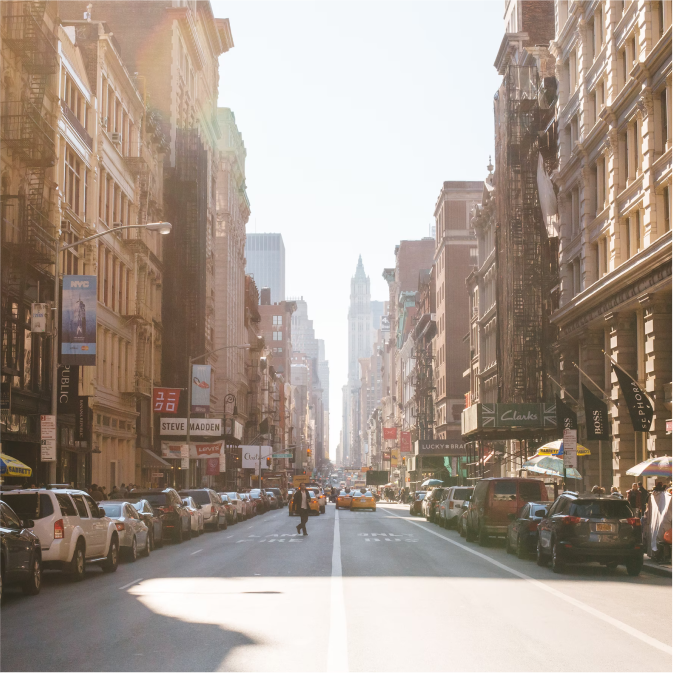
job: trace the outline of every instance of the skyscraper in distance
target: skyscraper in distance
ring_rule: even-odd
[[[252,275],[258,288],[269,287],[271,291],[271,303],[277,303],[285,300],[285,250],[282,235],[278,233],[247,233],[245,254],[246,258],[246,273]]]

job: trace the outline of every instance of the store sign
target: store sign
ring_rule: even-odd
[[[222,436],[222,419],[191,419],[190,426],[190,435],[197,436],[206,436],[217,437]],[[160,435],[167,436],[186,436],[187,422],[186,418],[160,418]]]
[[[176,388],[154,388],[153,393],[153,411],[156,413],[161,413],[174,414],[178,412],[178,407],[180,395],[180,389]]]
[[[398,467],[400,460],[400,453],[399,449],[392,449],[391,452],[391,468],[393,468]]]
[[[89,436],[90,416],[89,411],[88,396],[77,396],[77,411],[75,417],[76,422],[75,431],[75,441],[80,442],[89,442]]]
[[[210,410],[210,396],[211,390],[210,386],[211,376],[211,365],[192,365],[191,394],[191,413],[208,413]]]
[[[7,413],[11,412],[11,381],[8,380],[1,383],[0,392],[0,411]]]
[[[515,428],[532,429],[553,429],[557,428],[556,411],[555,403],[529,404],[514,404],[480,403],[463,410],[461,418],[462,428],[462,435],[466,435],[478,430]]]
[[[224,455],[224,441],[204,443],[198,442],[190,442],[189,446],[182,442],[173,442],[163,441],[161,444],[161,453],[163,458],[178,459],[184,459],[185,457],[193,459],[206,459],[221,455]]]
[[[386,451],[382,452],[382,457],[383,461],[390,461],[391,457],[391,455],[390,451]]]
[[[455,433],[445,439],[427,440],[418,440],[415,444],[415,451],[416,455],[431,456],[464,456],[468,455],[465,443],[459,434]]]
[[[63,276],[61,327],[61,363],[79,366],[96,366],[96,338],[97,322],[96,318],[97,294],[97,276]]]
[[[407,431],[401,431],[401,452],[408,453],[412,451],[411,432]]]
[[[206,475],[210,476],[214,476],[220,474],[220,456],[212,457],[206,460]]]
[[[49,304],[43,303],[31,303],[31,332],[36,333],[45,333],[48,331],[49,311],[50,309]]]
[[[397,439],[397,433],[398,429],[395,427],[390,428],[384,427],[383,430],[383,439],[386,440],[392,440]]]
[[[272,456],[272,446],[250,446],[244,445],[241,446],[242,456],[242,468],[253,469],[257,471],[261,463],[262,469],[267,469],[266,462],[266,458]]]
[[[58,371],[58,396],[57,400],[58,406],[57,410],[59,414],[77,414],[79,407],[78,397],[79,395],[79,366],[61,365]]]
[[[56,437],[56,417],[52,415],[41,415],[40,419],[41,445],[41,462],[55,462],[57,458]]]

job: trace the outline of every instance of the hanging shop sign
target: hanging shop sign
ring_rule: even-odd
[[[75,417],[76,422],[75,431],[75,441],[80,442],[88,442],[89,438],[90,417],[88,400],[88,396],[77,396],[77,411]]]
[[[222,436],[222,419],[191,419],[190,424],[190,435],[197,436],[206,436],[217,437]],[[167,436],[186,436],[187,422],[186,418],[160,418],[160,435]]]
[[[191,413],[208,413],[210,410],[210,399],[211,365],[192,365],[192,373],[191,384],[192,388],[191,409]]]
[[[225,422],[225,434],[239,441],[242,440],[243,434],[243,425],[239,422],[234,419],[228,418]]]
[[[206,475],[210,476],[214,476],[220,474],[220,455],[215,457],[210,457],[206,459]]]
[[[78,276],[63,276],[61,328],[61,362],[68,365],[83,366],[96,366],[96,330],[97,280],[96,276]]]
[[[577,430],[577,415],[557,394],[556,399],[556,422],[557,428],[564,429],[568,428]]]
[[[492,430],[496,434],[502,434],[501,438],[507,437],[507,430],[551,430],[557,428],[556,409],[556,403],[516,404],[484,403],[477,403],[462,411],[461,419],[462,435],[464,436],[479,432]]]
[[[587,440],[610,440],[610,426],[608,416],[608,409],[607,404],[591,392],[584,383],[582,386],[585,413]]]
[[[180,388],[154,388],[153,393],[153,411],[157,413],[176,414],[178,411],[178,407],[180,395]]]
[[[78,396],[79,398],[79,366],[61,365],[58,371],[58,414],[77,414],[79,407]]]
[[[398,429],[395,427],[387,428],[389,427],[383,427],[383,440],[392,440],[397,439],[397,435]]]
[[[224,455],[224,441],[210,442],[190,442],[189,446],[183,442],[177,442],[161,441],[161,453],[163,458],[180,459],[188,458],[195,459],[203,459],[212,458],[217,456]]]
[[[613,363],[612,367],[617,377],[619,384],[621,390],[628,408],[634,430],[638,432],[649,432],[653,418],[653,410],[649,400],[637,383],[630,378],[622,369]]]
[[[45,303],[31,303],[31,332],[36,333],[45,333],[49,331],[50,304]]]
[[[56,417],[52,415],[40,415],[41,449],[41,462],[55,462],[57,457],[56,440]]]
[[[400,447],[402,452],[407,453],[411,452],[412,450],[411,436],[411,432],[407,431],[401,431],[401,438]]]
[[[391,454],[391,468],[394,468],[399,466],[400,460],[400,453],[399,449],[391,449],[390,456]]]

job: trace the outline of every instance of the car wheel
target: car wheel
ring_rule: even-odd
[[[154,551],[155,547],[154,536],[152,532],[148,531],[147,537],[149,545],[150,551]]]
[[[223,530],[227,530],[228,528],[228,524],[226,520],[226,518],[223,525],[221,528]]]
[[[639,555],[638,557],[627,561],[626,566],[627,571],[628,575],[633,576],[638,576],[642,570],[643,564],[643,556]]]
[[[488,542],[488,535],[485,530],[483,526],[480,526],[478,532],[478,542],[481,547],[487,546]]]
[[[538,566],[542,567],[546,567],[548,563],[547,559],[542,550],[540,540],[538,540],[536,550],[536,562]]]
[[[135,562],[138,556],[137,549],[137,541],[135,535],[134,535],[130,549],[128,551],[128,557],[130,562]]]
[[[552,566],[552,571],[555,573],[559,573],[563,572],[564,568],[564,564],[561,550],[557,541],[554,541],[552,548],[552,556],[551,560]]]
[[[178,520],[178,524],[174,531],[173,540],[175,544],[181,544],[183,541],[183,536],[182,525],[181,520]]]
[[[522,560],[526,558],[528,555],[526,548],[524,547],[520,538],[521,537],[517,537],[516,552],[517,557]]]
[[[112,573],[117,570],[119,558],[119,544],[118,539],[115,535],[111,540],[106,560],[105,561],[102,566],[103,572]]]
[[[146,536],[146,538],[145,547],[143,552],[143,556],[148,557],[150,556],[151,551],[150,536],[149,532]]]
[[[84,542],[80,540],[77,544],[71,561],[69,569],[72,579],[77,582],[84,579],[86,567],[85,564],[85,546]]]
[[[30,574],[27,580],[23,583],[22,588],[23,593],[27,595],[37,595],[40,591],[41,587],[42,571],[41,557],[39,555],[35,554],[32,560]]]
[[[616,561],[612,561],[605,564],[608,570],[613,571],[618,567],[619,563]]]
[[[507,554],[512,554],[513,550],[510,544],[510,538],[509,531],[506,535],[505,546],[505,550]]]

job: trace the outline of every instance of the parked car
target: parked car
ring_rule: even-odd
[[[427,492],[425,491],[417,491],[413,493],[413,494],[409,510],[410,515],[421,516],[422,514],[422,507],[423,501],[426,496]]]
[[[219,496],[213,489],[206,488],[200,489],[185,489],[179,492],[181,497],[191,496],[197,504],[201,505],[204,519],[204,527],[210,527],[217,531],[227,528],[227,522],[226,509]]]
[[[243,502],[245,506],[246,516],[247,519],[254,517],[256,514],[256,504],[254,500],[250,497],[249,493],[239,493],[238,496]]]
[[[113,520],[119,535],[120,548],[131,562],[135,562],[140,554],[144,556],[149,556],[151,551],[149,528],[132,503],[122,500],[112,500],[99,503],[99,507],[104,511],[106,516]]]
[[[200,536],[204,531],[204,518],[202,508],[191,496],[187,496],[182,499],[183,504],[190,514],[191,535]]]
[[[141,498],[136,500],[129,500],[149,528],[150,536],[150,544],[152,552],[158,547],[163,547],[163,521],[159,511],[154,509],[151,504],[146,500]]]
[[[17,514],[4,502],[0,502],[1,583],[0,587],[3,591],[6,586],[14,584],[19,584],[26,595],[37,595],[41,589],[42,575],[42,558],[41,547],[39,538],[31,529],[35,523],[30,519],[21,520]]]
[[[271,488],[264,488],[267,493],[271,493],[277,498],[278,504],[280,508],[284,507],[287,503],[287,501],[282,492],[280,488],[273,487]]]
[[[256,513],[261,514],[269,510],[269,505],[268,500],[262,489],[252,489],[248,492],[250,497],[256,504]]]
[[[509,523],[508,514],[517,514],[527,502],[549,502],[546,485],[540,479],[514,478],[487,478],[479,481],[476,485],[468,510],[466,526],[466,540],[471,541],[478,539],[480,545],[486,545],[490,536],[505,536]]]
[[[156,512],[160,513],[163,525],[162,532],[164,538],[170,538],[175,544],[191,537],[191,517],[183,505],[182,500],[175,489],[168,487],[164,489],[133,489],[129,495],[130,500],[141,498],[147,500]]]
[[[228,524],[232,525],[238,522],[238,516],[237,509],[234,503],[231,501],[226,493],[222,494],[218,494],[221,501],[225,508],[226,518]]]
[[[447,488],[439,505],[437,520],[440,527],[448,528],[455,527],[457,524],[461,506],[464,500],[469,499],[473,491],[473,487],[454,486]]]
[[[530,502],[524,506],[518,515],[510,514],[509,516],[511,520],[508,526],[505,549],[507,553],[515,553],[521,559],[525,558],[536,551],[538,536],[538,527],[540,520],[546,515],[551,503],[540,503]]]
[[[460,508],[458,517],[456,527],[461,537],[466,537],[466,531],[467,515],[470,503],[470,499],[466,499],[462,504]]]
[[[634,515],[626,500],[608,496],[591,494],[581,495],[564,491],[553,503],[547,515],[541,520],[538,528],[537,559],[538,565],[544,566],[551,560],[553,572],[562,572],[566,563],[597,561],[612,569],[624,564],[629,575],[637,576],[642,569],[644,548],[643,544],[641,520]]]
[[[281,507],[277,496],[272,492],[266,489],[266,496],[268,499],[269,505],[269,509],[273,510],[277,510]]]
[[[438,509],[439,503],[443,496],[446,489],[445,487],[437,487],[430,491],[429,491],[422,503],[423,513],[426,519],[431,522],[434,522]]]
[[[236,517],[236,521],[243,521],[248,518],[246,515],[246,506],[244,502],[241,498],[238,493],[234,492],[227,492],[225,493],[219,493],[221,498],[226,495],[229,501],[236,509],[237,516]]]
[[[104,572],[115,572],[118,566],[119,548],[119,536],[114,522],[107,517],[90,495],[77,489],[55,488],[51,489],[19,489],[2,493],[1,499],[13,509],[21,520],[32,520],[34,525],[29,527],[40,539],[43,569],[55,568],[70,573],[74,581],[84,580],[87,563],[100,565]]]

